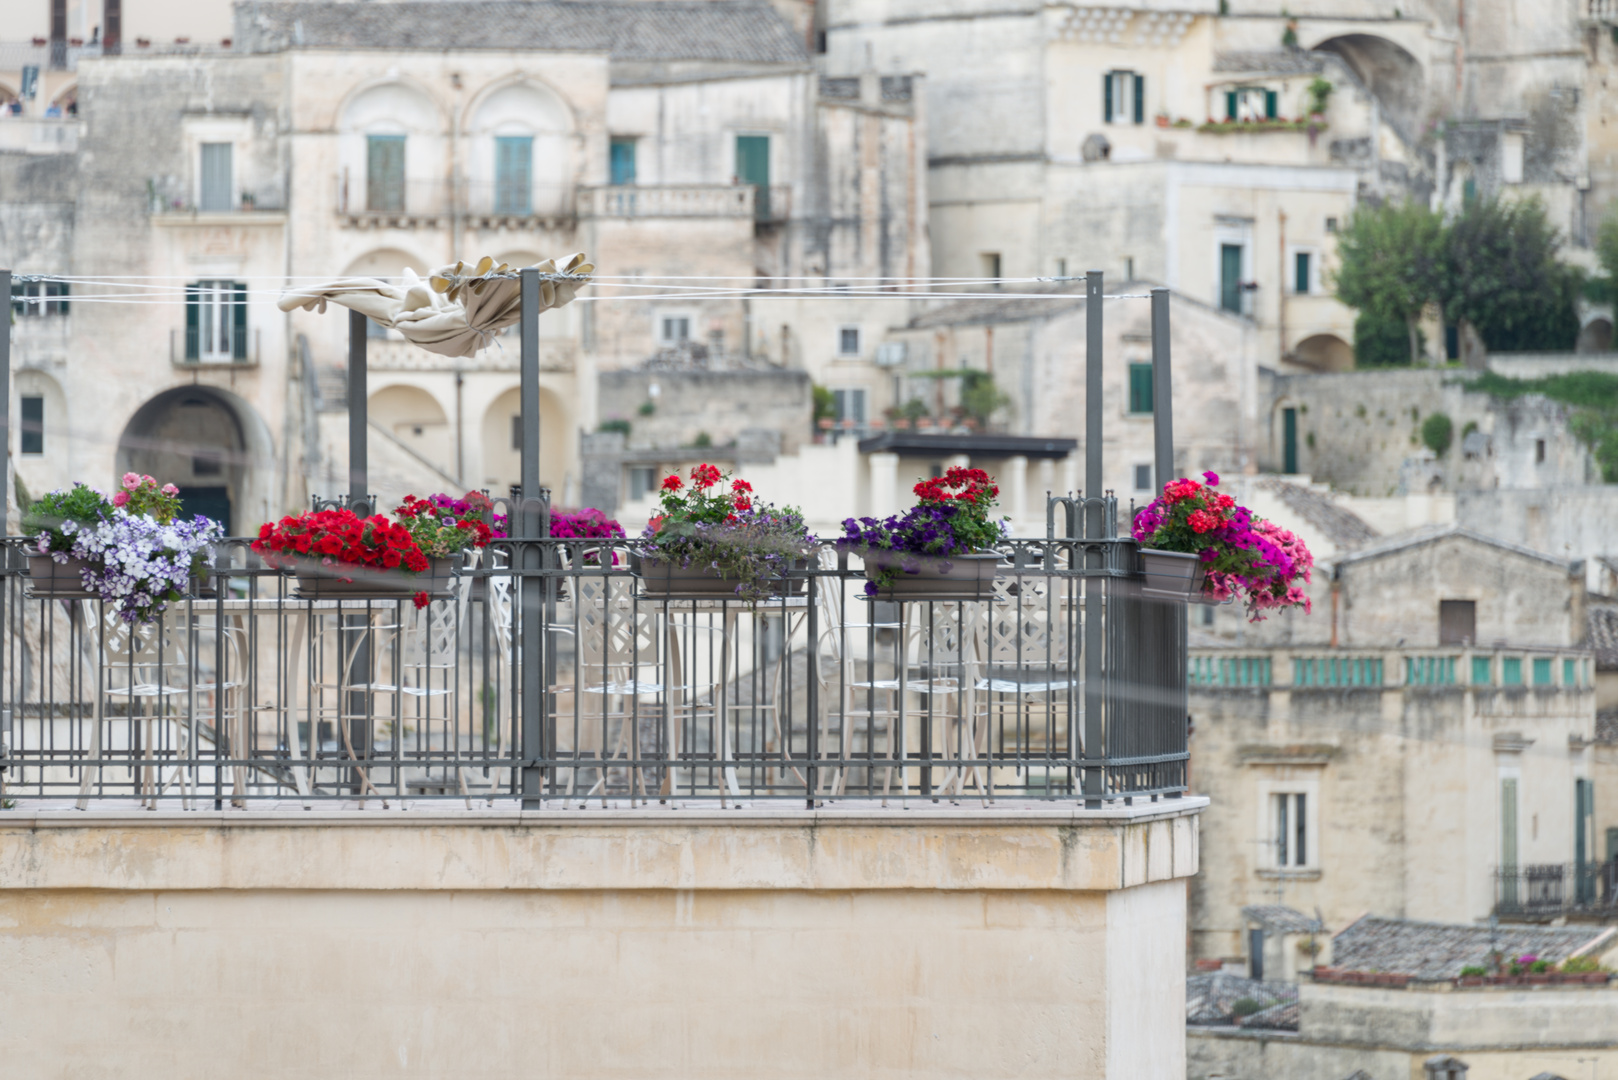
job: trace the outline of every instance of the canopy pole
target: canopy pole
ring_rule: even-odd
[[[535,268],[520,269],[520,414],[521,436],[520,497],[518,505],[518,567],[520,571],[521,642],[520,677],[522,767],[521,784],[524,810],[542,808],[543,760],[544,623],[543,614],[543,550],[538,542],[543,536],[543,508],[541,504],[538,327],[540,304],[540,276]]]
[[[349,508],[361,516],[369,516],[373,509],[369,506],[368,475],[368,431],[367,356],[368,318],[358,310],[349,309],[349,330],[347,400],[349,419]]]
[[[1083,562],[1088,573],[1084,580],[1083,636],[1084,692],[1082,790],[1087,808],[1100,808],[1104,792],[1105,721],[1103,657],[1106,578],[1097,573],[1102,565],[1102,549],[1087,546]],[[1086,478],[1083,493],[1085,540],[1101,540],[1114,530],[1105,519],[1103,456],[1103,272],[1094,269],[1086,274],[1085,324],[1086,328]]]
[[[1171,293],[1164,287],[1154,287],[1151,292],[1152,376],[1155,459],[1155,486],[1158,491],[1174,476],[1173,422],[1169,302]]]

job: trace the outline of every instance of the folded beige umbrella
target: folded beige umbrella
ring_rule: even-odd
[[[328,301],[358,311],[383,326],[400,331],[407,340],[429,351],[451,357],[471,356],[490,343],[496,332],[520,321],[520,282],[517,270],[484,256],[474,268],[460,262],[441,268],[424,280],[407,267],[399,285],[372,278],[339,279],[310,288],[286,291],[277,304],[283,312],[298,309],[325,311]],[[546,260],[535,267],[540,273],[540,310],[559,308],[572,300],[594,269],[580,252],[561,259]]]

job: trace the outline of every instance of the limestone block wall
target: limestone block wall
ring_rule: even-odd
[[[11,1076],[92,1075],[148,1076],[703,1077],[1175,1077],[1183,1075],[1184,879],[1196,871],[1198,798],[1101,811],[1054,807],[863,811],[711,810],[491,812],[7,813],[0,822],[0,958],[9,980],[0,1026]]]

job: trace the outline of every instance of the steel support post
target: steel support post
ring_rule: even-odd
[[[1103,667],[1105,578],[1099,575],[1105,562],[1100,547],[1086,551],[1084,566],[1092,574],[1084,579],[1084,732],[1082,788],[1086,807],[1099,807],[1104,792],[1105,704]],[[1090,270],[1086,276],[1086,418],[1085,441],[1086,460],[1084,538],[1088,541],[1100,541],[1111,531],[1104,520],[1103,397],[1103,272]]]
[[[542,807],[544,740],[543,706],[544,688],[544,579],[536,574],[543,568],[542,545],[536,543],[544,533],[544,513],[540,484],[540,403],[538,337],[540,286],[538,271],[530,267],[520,271],[520,371],[521,447],[518,565],[520,572],[520,702],[522,760],[521,787],[524,809]]]
[[[349,310],[348,315],[347,405],[349,417],[349,509],[361,516],[369,516],[368,469],[367,317],[359,311]],[[354,659],[347,666],[350,685],[366,685],[372,682],[368,612],[343,616],[345,653]],[[372,742],[371,693],[361,690],[351,690],[347,692],[349,736],[354,755],[361,763],[370,759]],[[364,778],[357,766],[350,773],[350,787],[354,794],[364,794]],[[311,740],[318,734],[311,728]]]
[[[1151,290],[1151,312],[1155,482],[1158,491],[1175,476],[1170,321],[1170,289],[1158,287]],[[1185,750],[1184,733],[1188,707],[1185,690],[1188,659],[1188,609],[1183,603],[1150,605],[1164,610],[1159,614],[1166,622],[1162,642],[1168,653],[1159,659],[1160,664],[1169,666],[1167,684],[1176,699],[1151,710],[1161,718],[1162,726],[1152,724],[1150,752],[1159,753],[1169,749]]]

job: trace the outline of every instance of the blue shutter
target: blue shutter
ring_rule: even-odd
[[[1104,123],[1110,123],[1113,117],[1113,82],[1111,73],[1104,73],[1103,77],[1104,103],[1104,112],[1103,119]]]
[[[629,185],[636,183],[636,141],[632,138],[616,138],[610,142],[610,158],[611,184],[615,186]]]
[[[1136,125],[1144,124],[1144,76],[1137,74],[1134,78],[1134,113],[1133,120]]]

